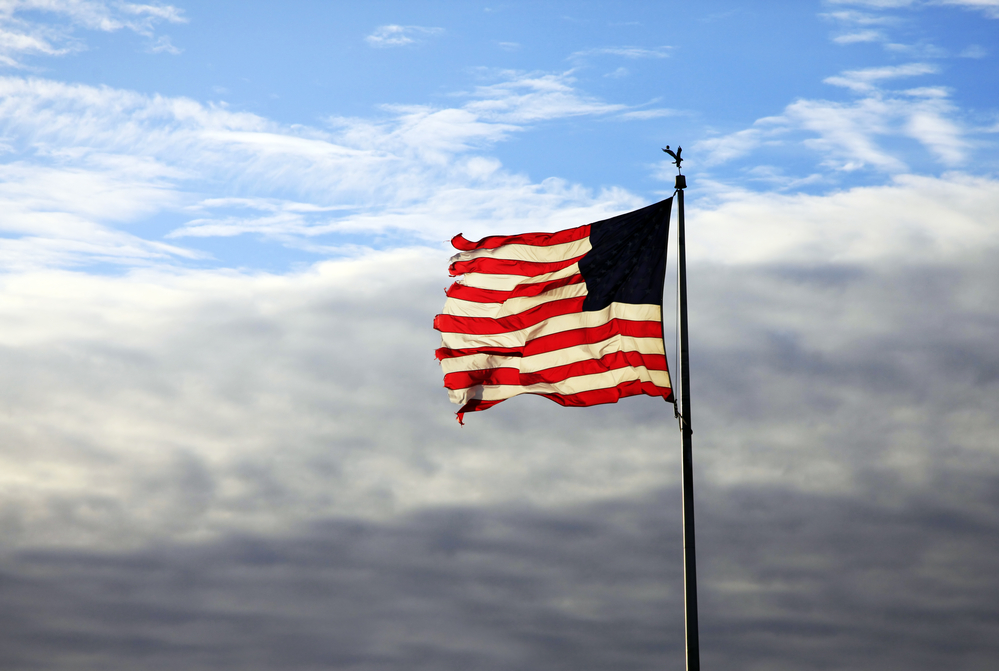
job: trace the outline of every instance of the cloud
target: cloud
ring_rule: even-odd
[[[234,535],[208,543],[158,547],[125,553],[36,551],[4,556],[2,568],[7,583],[0,600],[3,610],[20,614],[0,632],[0,663],[10,667],[55,667],[85,659],[113,671],[149,664],[197,671],[238,666],[247,669],[339,667],[441,670],[461,666],[487,670],[565,665],[574,669],[655,668],[683,662],[678,490],[665,488],[652,495],[560,509],[455,507],[422,512],[388,523],[349,518],[330,519],[284,536]],[[996,485],[989,475],[977,475],[958,482],[943,477],[933,483],[940,491],[908,490],[898,502],[873,493],[855,499],[751,488],[698,490],[699,600],[703,659],[713,665],[823,669],[831,657],[852,668],[936,669],[961,659],[985,668],[998,651],[988,620],[994,612],[997,519],[993,508],[967,505]],[[898,491],[898,483],[880,482],[885,491]]]
[[[988,50],[981,46],[976,44],[970,45],[960,52],[959,56],[963,58],[971,58],[976,59],[983,58],[989,54]]]
[[[567,74],[562,75],[539,73],[510,73],[514,75],[501,83],[477,87],[471,96],[478,99],[465,105],[465,109],[491,121],[520,124],[576,116],[608,114],[626,109],[626,105],[606,103],[580,94],[572,87],[574,80]]]
[[[518,398],[456,426],[431,353],[437,339],[428,319],[442,305],[447,249],[442,245],[364,254],[281,275],[234,271],[137,270],[117,277],[48,270],[5,274],[0,295],[0,357],[5,373],[0,448],[2,611],[19,613],[0,634],[3,665],[50,667],[81,660],[114,670],[152,663],[171,668],[297,668],[351,664],[358,668],[540,667],[558,659],[574,668],[655,668],[682,655],[682,609],[677,440],[668,406],[648,397],[589,409],[562,408],[541,398]],[[957,657],[987,664],[993,657],[997,546],[995,415],[991,403],[999,385],[995,287],[999,279],[999,183],[956,174],[945,178],[905,176],[886,186],[851,189],[826,196],[773,196],[730,191],[727,201],[687,209],[701,620],[705,659],[718,666],[793,664],[797,669],[823,669],[832,657],[851,667],[934,669]],[[248,199],[200,205],[292,213],[289,203]]]
[[[937,0],[933,4],[956,6],[971,10],[977,10],[983,13],[990,18],[999,18],[999,1],[995,0]]]
[[[872,25],[886,25],[898,23],[898,18],[888,16],[871,14],[869,13],[849,10],[847,11],[840,11],[821,14],[823,18],[836,20],[848,23],[865,26]]]
[[[742,156],[752,151],[761,144],[763,133],[759,128],[751,128],[738,131],[724,136],[711,138],[699,141],[694,147],[707,153],[706,165],[719,164]]]
[[[677,438],[669,407],[648,397],[590,409],[563,408],[540,398],[518,398],[456,426],[432,352],[438,341],[429,319],[442,305],[448,237],[577,225],[641,205],[642,199],[619,188],[597,193],[561,179],[534,181],[505,169],[487,150],[524,128],[572,117],[634,118],[662,111],[610,104],[581,92],[568,74],[506,73],[442,106],[387,106],[371,119],[336,118],[321,127],[303,128],[182,98],[21,78],[0,79],[0,125],[7,151],[0,175],[4,272],[0,277],[0,575],[1,667],[382,669],[659,668],[683,655]],[[708,146],[721,161],[780,142],[811,147],[833,172],[861,162],[895,174],[886,184],[818,194],[757,194],[733,188],[690,202],[687,210],[702,631],[706,666],[810,669],[983,667],[995,660],[998,453],[995,445],[999,320],[999,186],[992,176],[913,176],[885,138],[916,138],[945,164],[961,164],[967,141],[946,89],[930,86],[887,92],[864,74],[875,89],[849,102],[804,100]],[[339,255],[280,275],[200,263],[189,243],[244,233]],[[70,269],[112,258],[134,269],[101,274]]]
[[[908,171],[908,165],[878,140],[896,137],[912,138],[922,144],[938,162],[948,166],[957,166],[966,161],[970,147],[961,124],[953,119],[957,110],[949,100],[948,91],[939,87],[924,87],[895,92],[891,95],[874,90],[874,82],[898,76],[914,75],[933,70],[920,64],[908,66],[877,68],[848,72],[825,81],[844,85],[871,95],[850,103],[843,103],[820,100],[799,100],[787,106],[781,115],[760,119],[750,128],[699,142],[696,149],[707,153],[706,165],[717,165],[763,149],[790,145],[792,138],[799,139],[802,146],[819,154],[826,169],[850,171],[868,167],[891,173]]]
[[[45,0],[8,0],[0,5],[0,64],[21,68],[23,57],[34,55],[59,56],[83,49],[84,45],[73,37],[77,28],[110,32],[127,29],[150,38],[154,36],[155,26],[162,22],[178,24],[188,22],[181,10],[170,5],[153,5],[95,0],[76,0],[72,2],[52,2]],[[160,37],[148,48],[152,52],[178,53],[166,37]],[[33,12],[43,12],[61,19],[64,23],[43,23],[23,17]]]
[[[930,263],[937,253],[957,257],[972,254],[975,249],[999,247],[999,231],[990,212],[999,202],[999,188],[993,180],[957,175],[942,179],[906,175],[897,177],[893,185],[859,188],[827,195],[788,195],[739,193],[712,209],[688,215],[699,232],[699,242],[688,241],[690,258],[718,264],[796,263],[805,264],[832,263],[872,265],[908,260]],[[740,225],[739,221],[757,221],[751,229]],[[865,216],[854,218],[850,213],[866,212]]]
[[[2,464],[18,467],[5,473],[5,546],[134,547],[166,540],[207,538],[235,529],[268,533],[332,514],[382,518],[427,506],[512,500],[564,503],[654,487],[656,464],[673,459],[654,447],[654,437],[636,434],[628,449],[608,453],[599,442],[581,450],[582,434],[551,427],[549,449],[539,454],[526,442],[487,430],[492,422],[506,423],[503,412],[483,419],[475,435],[460,430],[440,383],[440,371],[432,353],[438,339],[428,321],[441,305],[447,251],[410,249],[321,264],[304,272],[282,276],[221,272],[137,273],[121,278],[38,272],[4,278],[0,318],[5,328],[0,356],[10,366],[3,399],[13,410],[0,424]],[[550,410],[524,422],[518,432],[537,432]],[[524,465],[496,477],[499,462]],[[586,423],[586,431],[611,439],[611,433]],[[662,404],[633,403],[632,413]],[[617,471],[613,482],[596,474]]]
[[[617,56],[629,59],[660,59],[669,57],[674,47],[670,46],[663,46],[651,48],[632,46],[617,46],[615,47],[609,47],[593,48],[574,52],[567,58],[572,59],[578,59],[593,56],[601,56],[606,55]]]
[[[167,36],[159,36],[148,48],[149,53],[168,53],[175,55],[182,53],[182,50],[173,45],[169,37]]]
[[[658,108],[656,109],[634,110],[620,114],[619,118],[631,120],[644,120],[679,115],[678,111],[667,108]]]
[[[875,30],[866,30],[857,32],[842,34],[832,38],[838,44],[848,44],[883,41],[885,38],[882,32]]]
[[[877,83],[885,80],[903,77],[919,76],[927,74],[933,74],[939,71],[938,67],[932,64],[924,63],[912,63],[896,66],[887,66],[845,71],[841,75],[825,78],[824,83],[845,87],[858,92],[867,92],[875,89]]]
[[[444,29],[437,27],[405,26],[397,25],[386,25],[377,27],[374,32],[367,36],[364,40],[371,46],[381,48],[402,46],[419,43],[429,37],[443,34]]]
[[[864,6],[879,9],[903,8],[917,4],[919,0],[829,0],[833,4],[843,4]]]
[[[927,0],[923,1],[917,0],[829,0],[835,4],[846,4],[870,7],[876,9],[913,8],[923,6],[951,6],[980,11],[990,18],[999,18],[999,1],[995,0]]]
[[[229,270],[137,270],[117,277],[41,269],[7,274],[2,280],[0,354],[7,381],[0,399],[9,412],[0,421],[5,543],[10,547],[133,547],[214,538],[230,533],[273,533],[330,516],[384,519],[429,507],[510,504],[560,506],[654,491],[676,464],[676,454],[661,450],[667,408],[650,398],[575,412],[538,398],[523,398],[476,416],[465,430],[456,425],[432,353],[438,339],[428,320],[442,306],[448,251],[441,246],[362,252],[282,276]],[[940,431],[969,453],[987,452],[993,418],[982,405],[990,394],[995,318],[988,287],[999,243],[993,215],[999,205],[999,186],[992,180],[956,176],[947,180],[907,177],[890,187],[856,189],[826,197],[738,194],[710,209],[690,209],[688,238],[696,349],[701,481],[717,486],[772,486],[844,496],[857,488],[864,469],[896,468],[916,474],[930,468]],[[918,381],[940,378],[950,356],[966,362],[951,382],[928,391]],[[205,207],[239,206],[288,214],[285,203],[205,203]],[[850,448],[860,416],[870,431],[867,438]],[[599,219],[588,212],[570,212],[564,225]],[[928,434],[914,442],[908,432],[918,416]],[[965,384],[966,376],[982,376],[982,391]],[[917,297],[919,287],[933,287],[933,294]]]
[[[15,237],[0,241],[19,267],[86,264],[94,261],[144,265],[183,262],[206,254],[123,230],[159,216],[173,220],[173,241],[253,232],[297,249],[335,251],[339,236],[363,231],[379,235],[394,230],[403,241],[444,239],[459,225],[469,234],[496,226],[551,226],[583,211],[595,218],[638,200],[624,191],[595,194],[555,179],[538,184],[504,171],[498,161],[475,154],[534,124],[564,117],[609,114],[627,109],[581,95],[566,75],[508,73],[496,83],[476,87],[457,107],[385,106],[377,119],[335,118],[325,128],[289,127],[258,116],[185,99],[143,95],[129,91],[20,78],[0,78],[0,125],[10,144],[5,189],[0,189],[7,215],[0,228]],[[285,204],[260,216],[233,205],[233,198]]]

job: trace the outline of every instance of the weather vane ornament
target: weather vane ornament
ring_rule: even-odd
[[[678,147],[675,153],[671,150],[669,144],[661,150],[674,158],[673,164],[677,167],[679,172],[682,160],[681,156],[682,152],[682,147]]]

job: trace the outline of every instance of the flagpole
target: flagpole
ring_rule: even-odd
[[[683,549],[686,667],[687,671],[700,671],[696,575],[692,454],[692,436],[689,391],[689,353],[688,342],[684,212],[684,199],[685,177],[678,173],[675,184],[678,201],[677,252],[678,298],[679,376],[680,386],[678,415],[680,421],[682,450]],[[680,152],[678,147],[676,164],[679,172]]]

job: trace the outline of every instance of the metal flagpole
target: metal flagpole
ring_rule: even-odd
[[[688,344],[684,212],[684,191],[686,184],[684,175],[677,174],[675,185],[678,203],[677,252],[678,300],[679,376],[680,386],[677,413],[680,421],[682,452],[682,478],[683,548],[686,667],[687,671],[700,671],[697,600],[692,457],[692,437],[689,392],[689,351]],[[675,154],[667,148],[662,150],[674,157],[679,174],[682,150],[679,146]]]

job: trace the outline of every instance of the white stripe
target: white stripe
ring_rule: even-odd
[[[662,319],[660,305],[641,304],[611,303],[608,307],[598,311],[573,313],[553,317],[526,328],[499,334],[473,334],[442,332],[442,346],[451,349],[459,349],[483,347],[521,347],[528,341],[543,336],[581,328],[588,328],[602,325],[615,318],[633,321],[653,321],[658,322]]]
[[[532,276],[480,273],[467,273],[463,275],[462,283],[472,287],[505,291],[511,291],[521,284],[534,284],[551,280],[565,278],[579,273],[578,262],[564,268],[553,272]]]
[[[512,298],[502,303],[485,303],[452,298],[446,300],[442,314],[472,317],[498,318],[517,314],[548,302],[587,295],[587,289],[585,283],[581,283],[551,289],[539,295]]]
[[[555,383],[542,383],[530,385],[482,385],[460,390],[447,390],[452,403],[463,405],[473,399],[491,401],[502,400],[521,394],[538,394],[553,393],[566,395],[613,387],[621,383],[634,380],[652,383],[660,387],[669,388],[669,376],[663,371],[651,371],[643,367],[634,368],[629,367],[588,375],[574,377]]]
[[[595,360],[615,352],[637,352],[641,354],[665,355],[662,339],[657,337],[639,338],[615,334],[597,343],[576,345],[553,351],[526,357],[520,357],[484,354],[476,354],[445,359],[440,362],[444,374],[498,368],[512,368],[524,373],[532,373],[587,360]]]
[[[588,236],[579,240],[555,245],[541,246],[514,244],[505,245],[492,249],[481,249],[461,252],[451,257],[449,263],[471,260],[477,258],[489,258],[535,262],[555,262],[581,256],[590,251],[592,247]]]

